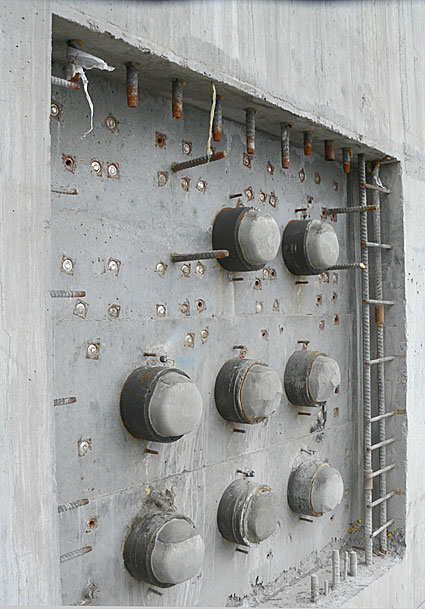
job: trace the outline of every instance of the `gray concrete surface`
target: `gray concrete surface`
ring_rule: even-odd
[[[425,598],[423,541],[425,532],[423,458],[424,418],[422,404],[424,389],[422,354],[424,341],[423,306],[424,275],[423,222],[417,210],[425,194],[424,103],[422,90],[425,71],[423,3],[418,1],[346,2],[142,2],[23,1],[4,0],[2,7],[3,29],[1,63],[5,77],[2,99],[2,132],[5,137],[2,155],[1,285],[2,361],[1,405],[4,410],[1,446],[9,464],[1,473],[4,490],[0,506],[2,545],[0,588],[5,603],[59,602],[58,543],[55,518],[54,461],[52,426],[50,307],[45,298],[49,289],[49,186],[48,113],[50,90],[50,12],[127,41],[241,89],[315,121],[400,159],[402,187],[398,235],[405,240],[405,278],[400,256],[395,252],[393,262],[399,264],[407,302],[388,317],[406,314],[408,439],[406,459],[401,459],[399,473],[407,479],[406,554],[394,568],[387,560],[388,574],[374,581],[350,600],[338,599],[351,607],[419,607]],[[404,392],[403,371],[386,382],[394,400]],[[387,328],[387,345],[401,345],[398,331]]]

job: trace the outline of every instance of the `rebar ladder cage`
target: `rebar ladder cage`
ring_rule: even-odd
[[[365,544],[365,560],[367,565],[372,564],[373,542],[375,537],[379,537],[379,552],[383,554],[387,553],[387,529],[396,521],[387,517],[387,502],[395,494],[394,490],[387,492],[387,473],[395,468],[395,463],[387,464],[386,447],[396,441],[395,437],[386,438],[386,421],[391,417],[406,411],[387,411],[385,396],[385,364],[394,360],[394,355],[386,355],[384,341],[384,308],[395,304],[392,300],[384,300],[382,259],[386,250],[391,250],[393,245],[382,243],[381,228],[381,195],[387,195],[392,192],[382,185],[379,174],[380,162],[372,163],[371,184],[366,181],[366,161],[364,153],[358,155],[359,199],[360,205],[365,210],[360,216],[361,259],[364,266],[362,270],[362,353],[363,375],[364,459],[364,490],[365,512],[364,522]],[[373,237],[370,242],[368,233],[367,194],[369,190],[372,194],[373,209],[371,219]],[[375,320],[375,344],[376,358],[371,360],[371,308],[374,308]],[[376,386],[377,407],[373,409],[377,414],[372,416],[372,377],[372,366],[376,366]],[[373,531],[373,509],[379,507],[379,526]],[[378,442],[372,444],[372,430],[375,423],[378,428]],[[373,451],[378,451],[378,466],[374,470]],[[374,488],[379,496],[373,501],[374,479],[379,480],[378,486]],[[371,286],[371,271],[372,267],[374,271],[374,286]],[[374,291],[374,298],[370,297],[370,291]]]

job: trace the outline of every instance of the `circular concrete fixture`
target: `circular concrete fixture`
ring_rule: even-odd
[[[193,522],[186,516],[175,513],[158,513],[154,515],[136,519],[125,542],[123,554],[125,566],[131,575],[137,579],[160,587],[165,588],[187,581],[199,573],[203,565],[205,550],[203,540]]]
[[[288,490],[287,495],[289,505],[292,511],[305,515],[318,517],[335,509],[342,499],[344,487],[340,472],[327,463],[314,460],[309,460],[304,462],[291,472],[288,483]]]
[[[251,207],[223,208],[215,218],[212,235],[213,249],[225,249],[229,250],[229,256],[218,260],[222,267],[229,271],[255,271],[261,269],[275,258],[278,252],[280,244],[280,229],[273,217],[265,212]]]
[[[136,438],[158,442],[174,442],[197,428],[202,414],[202,397],[196,385],[183,371],[173,368],[159,367],[142,367],[135,370],[126,380],[121,391],[120,408],[123,423],[129,433]]]
[[[251,360],[232,358],[223,365],[217,376],[215,386],[215,399],[217,408],[223,418],[235,422],[249,424],[260,422],[271,415],[280,405],[282,393],[282,385],[277,372],[264,363]]]
[[[285,392],[290,403],[296,406],[309,406],[313,407],[325,403],[331,396],[339,385],[341,381],[340,369],[336,361],[317,351],[307,350],[302,350],[293,352],[286,365],[284,377],[284,384]]]
[[[276,528],[278,517],[278,503],[276,497],[272,492],[269,486],[258,484],[247,480],[241,479],[235,481],[228,486],[223,494],[218,507],[217,520],[218,527],[222,536],[229,541],[240,545],[251,546],[257,545],[272,535]]]
[[[329,268],[336,264],[339,253],[339,245],[337,236],[333,227],[328,223],[317,220],[292,220],[287,225],[284,231],[282,241],[282,252],[285,263],[289,271],[295,275],[312,275],[321,274]]]

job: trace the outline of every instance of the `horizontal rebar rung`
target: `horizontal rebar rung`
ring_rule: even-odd
[[[391,190],[385,187],[383,187],[371,184],[365,183],[360,183],[360,186],[373,190],[375,190],[381,192],[385,194],[391,194]]]
[[[373,538],[378,535],[383,531],[393,524],[395,521],[395,519],[391,519],[383,525],[378,529],[372,532],[373,533],[369,536],[372,538]]]
[[[377,248],[384,249],[393,249],[393,245],[387,244],[370,242],[366,241],[367,242],[362,242],[361,245],[365,247]]]
[[[368,480],[369,479],[372,479],[389,471],[395,468],[396,466],[394,463],[372,473],[367,475]]]
[[[394,302],[396,301],[382,300],[377,300],[370,299],[362,301],[366,304],[373,305],[386,305],[391,306],[397,303]]]
[[[396,415],[406,414],[406,410],[397,410],[390,412],[379,415],[376,416],[366,420],[367,423],[371,423],[379,421],[393,416]]]
[[[390,492],[384,496],[379,498],[371,503],[367,505],[367,508],[371,509],[380,504],[388,500],[393,496],[395,495],[394,491],[392,491]]]
[[[395,438],[391,438],[386,440],[385,440],[370,446],[369,448],[368,446],[368,450],[373,451],[387,445],[391,444],[397,440]]]
[[[369,366],[394,360],[395,358],[395,356],[386,356],[386,357],[375,359],[376,360],[365,361],[364,364]]]

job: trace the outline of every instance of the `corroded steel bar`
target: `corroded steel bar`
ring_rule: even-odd
[[[172,115],[174,119],[180,119],[182,115],[183,105],[183,88],[185,84],[184,80],[175,77],[172,81]]]
[[[60,188],[56,187],[52,187],[51,190],[51,192],[61,194],[72,195],[76,195],[78,194],[78,190],[76,188],[70,189]]]
[[[335,141],[333,140],[325,140],[324,144],[325,154],[325,160],[328,161],[335,161]]]
[[[255,119],[256,109],[251,107],[246,109],[246,133],[247,149],[247,153],[254,155],[255,153]]]
[[[86,296],[86,292],[84,291],[61,290],[60,290],[52,290],[49,295],[53,298],[67,298],[82,297]]]
[[[58,505],[58,513],[62,513],[88,504],[90,500],[86,499],[81,499],[79,500],[60,505]]]
[[[286,122],[281,123],[281,158],[282,168],[288,169],[290,164],[290,129],[291,125]]]
[[[51,76],[51,82],[52,84],[66,88],[74,89],[75,90],[80,89],[80,87],[78,83],[53,76]]]
[[[373,211],[377,208],[373,205],[370,205],[365,207],[361,206],[357,206],[340,208],[322,208],[326,215],[343,214],[353,213],[358,212],[364,213],[365,212]]]
[[[172,263],[189,261],[207,259],[214,259],[225,258],[229,256],[229,250],[212,250],[212,251],[196,253],[180,254],[175,253],[171,255],[171,261]]]
[[[350,173],[351,167],[351,163],[352,149],[348,147],[349,148],[345,147],[342,152],[343,152],[343,169],[346,174]]]
[[[92,551],[92,547],[90,546],[86,546],[81,548],[80,548],[60,556],[60,563],[62,563],[72,559],[76,558],[85,554]]]
[[[354,263],[338,264],[330,267],[326,270],[340,270],[355,269],[359,269],[364,270],[364,263],[362,262],[356,262]]]
[[[126,65],[126,73],[127,95],[127,103],[129,107],[137,107],[138,103],[138,71],[137,64],[133,62],[127,62]]]
[[[206,155],[187,161],[179,163],[173,163],[170,169],[174,172],[176,172],[187,169],[223,159],[227,157],[227,152],[221,151],[222,152],[217,152],[210,155]]]
[[[310,156],[312,151],[312,147],[313,133],[312,131],[305,131],[303,135],[304,153],[305,156]]]
[[[213,141],[221,141],[222,133],[222,103],[223,95],[217,95],[216,99],[216,103],[213,122]]]

